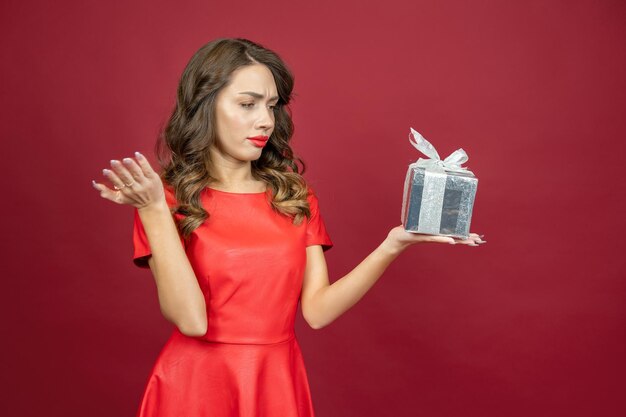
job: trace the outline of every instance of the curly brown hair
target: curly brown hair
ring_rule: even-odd
[[[306,166],[300,158],[295,156],[289,144],[294,128],[289,108],[294,82],[294,78],[287,66],[277,54],[247,39],[238,38],[233,39],[216,39],[202,46],[193,56],[183,72],[178,86],[176,103],[171,115],[156,144],[156,153],[162,168],[161,177],[166,184],[173,188],[177,204],[172,210],[183,217],[177,224],[183,236],[187,237],[208,218],[209,214],[201,204],[200,197],[203,190],[215,179],[211,177],[210,147],[216,143],[215,106],[217,95],[229,82],[232,73],[240,67],[261,63],[273,73],[279,98],[275,108],[275,128],[259,159],[251,162],[253,178],[266,182],[273,210],[293,218],[293,224],[300,224],[305,216],[310,218],[310,208],[307,200],[308,188],[302,175]]]

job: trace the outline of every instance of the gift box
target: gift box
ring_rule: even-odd
[[[442,161],[435,148],[415,130],[411,128],[409,139],[412,145],[429,158],[419,158],[416,162],[409,165],[405,181],[402,208],[402,223],[406,231],[410,232],[455,237],[466,239],[469,235],[472,212],[476,193],[478,180],[471,171],[461,165],[468,160],[468,156],[463,149],[458,149]]]

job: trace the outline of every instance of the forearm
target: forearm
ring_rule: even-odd
[[[371,289],[394,259],[398,257],[402,250],[391,245],[386,240],[349,273],[332,284],[321,289],[315,298],[315,310],[318,314],[317,323],[317,328],[325,327],[353,306]]]
[[[139,210],[139,214],[148,239],[152,254],[150,264],[156,283],[160,307],[164,317],[173,323],[184,333],[190,335],[201,335],[205,333],[207,326],[206,305],[203,293],[193,270],[181,243],[177,229],[168,206],[164,203],[156,207]]]

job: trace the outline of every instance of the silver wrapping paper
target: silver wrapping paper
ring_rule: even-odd
[[[469,235],[472,212],[478,181],[474,174],[464,173],[429,172],[423,168],[410,166],[407,172],[404,189],[402,211],[402,223],[407,231],[417,233],[457,237],[467,239]]]
[[[407,171],[404,187],[402,210],[402,223],[406,231],[411,232],[464,238],[468,238],[469,234],[472,212],[478,181],[472,172],[461,166],[469,158],[463,149],[459,149],[442,161],[434,147],[416,131],[411,128],[410,143],[430,159],[421,159],[410,165]]]

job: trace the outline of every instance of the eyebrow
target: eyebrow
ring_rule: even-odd
[[[248,91],[244,91],[246,92],[241,92],[238,94],[246,94],[258,99],[260,99],[264,98],[264,95],[254,92]],[[277,96],[274,96],[269,99],[270,100],[276,100],[280,97]]]

